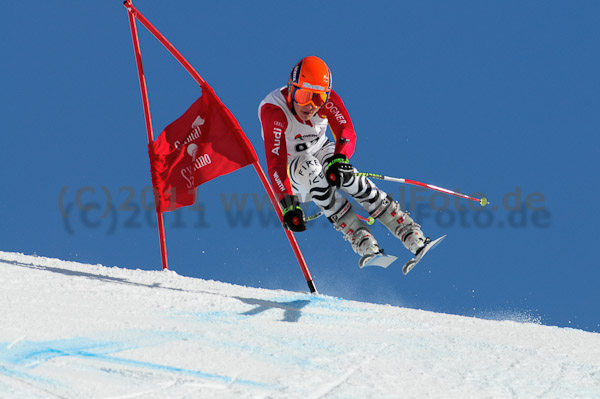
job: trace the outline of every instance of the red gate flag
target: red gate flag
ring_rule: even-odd
[[[156,193],[157,209],[162,212],[171,211],[184,206],[192,205],[196,198],[196,187],[208,181],[259,161],[254,150],[235,118],[216,95],[211,87],[205,81],[201,83],[202,95],[180,118],[168,125],[156,140],[148,145],[153,185]]]

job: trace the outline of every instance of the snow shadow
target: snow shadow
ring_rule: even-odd
[[[298,322],[301,316],[301,310],[312,301],[308,300],[299,300],[287,302],[281,302],[271,301],[251,298],[233,297],[247,304],[255,306],[255,308],[241,314],[243,315],[252,316],[274,309],[279,309],[284,311],[283,317],[282,321],[289,322]]]
[[[152,288],[160,288],[178,291],[186,291],[180,288],[166,287],[159,283],[149,284],[145,284],[131,281],[124,278],[113,277],[104,275],[85,272],[59,268],[57,267],[46,266],[32,263],[26,263],[10,260],[2,260],[3,263],[11,264],[16,266],[45,271],[71,276],[87,278],[106,282],[115,283]]]

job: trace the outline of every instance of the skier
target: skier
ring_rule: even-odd
[[[332,90],[331,72],[324,61],[314,55],[302,59],[291,71],[288,84],[269,93],[259,106],[259,115],[265,147],[269,178],[282,207],[284,228],[298,233],[306,229],[306,220],[300,203],[312,200],[335,227],[351,245],[353,250],[361,256],[358,266],[362,267],[382,252],[370,229],[355,213],[350,202],[340,194],[340,190],[348,194],[374,218],[384,224],[415,256],[428,242],[420,228],[407,213],[402,211],[399,203],[380,189],[369,178],[355,176],[355,168],[348,162],[355,150],[356,135],[349,115],[339,95]],[[326,135],[328,123],[335,141],[330,141]]]

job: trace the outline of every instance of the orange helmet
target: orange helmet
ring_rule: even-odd
[[[332,83],[331,73],[329,68],[324,61],[315,56],[309,56],[302,59],[291,71],[288,86],[288,102],[296,101],[301,106],[311,103],[318,108],[324,105],[328,98],[331,91]]]

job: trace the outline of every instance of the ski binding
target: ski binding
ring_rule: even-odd
[[[439,244],[446,236],[445,234],[437,239],[427,242],[421,251],[413,258],[405,263],[402,270],[405,275],[413,269],[426,254],[430,250]]]

